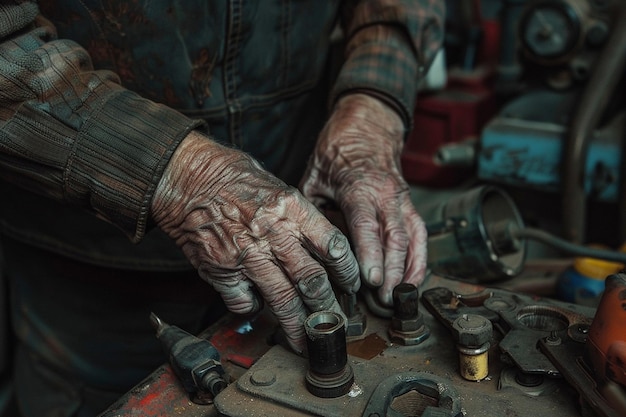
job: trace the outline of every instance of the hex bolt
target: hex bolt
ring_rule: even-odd
[[[342,293],[339,299],[340,305],[347,319],[346,332],[346,337],[359,336],[364,335],[367,324],[366,315],[361,312],[358,306],[356,294]]]
[[[429,328],[424,324],[423,317],[419,311],[419,292],[415,285],[408,283],[401,283],[395,287],[392,294],[393,300],[393,314],[389,331],[389,335],[392,342],[398,343],[404,345],[416,345],[421,343],[429,337],[430,333]]]
[[[488,376],[488,352],[493,331],[492,325],[490,321],[482,316],[474,314],[464,314],[453,321],[453,334],[457,343],[457,348],[459,352],[459,358],[460,374],[464,379],[472,381],[480,381]]]

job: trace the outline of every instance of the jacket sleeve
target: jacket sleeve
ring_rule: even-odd
[[[397,110],[409,129],[412,124],[412,117],[420,78],[425,74],[443,42],[445,18],[445,0],[349,0],[344,3],[341,16],[342,27],[346,40],[345,61],[339,73],[331,94],[331,104],[344,94],[360,92],[376,96]]]
[[[38,10],[34,2],[0,0],[0,179],[60,201],[79,206],[118,226],[134,241],[140,240],[146,231],[151,197],[173,152],[181,140],[200,124],[169,108],[144,99],[120,86],[119,78],[109,71],[94,71],[88,54],[74,42],[56,39],[54,27],[38,15]]]

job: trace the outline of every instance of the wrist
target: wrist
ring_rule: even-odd
[[[388,103],[375,94],[368,93],[357,93],[347,94],[341,97],[337,102],[334,109],[336,113],[344,114],[368,122],[377,124],[391,136],[396,137],[403,137],[405,130],[405,125],[398,111]]]
[[[228,165],[232,163],[235,155],[225,152],[226,148],[220,145],[204,135],[196,131],[192,131],[181,142],[173,154],[156,188],[151,204],[151,215],[155,222],[165,229],[169,223],[177,221],[189,205],[193,203],[194,198],[202,195],[206,195],[207,191],[212,189],[220,174]]]

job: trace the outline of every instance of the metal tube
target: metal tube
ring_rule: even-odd
[[[310,371],[320,375],[331,375],[340,372],[345,366],[347,362],[347,352],[344,325],[344,321],[342,317],[334,312],[326,311],[311,314],[305,322],[305,329],[307,336],[307,343],[309,358]]]
[[[597,126],[618,83],[623,76],[626,63],[626,25],[620,24],[626,20],[626,5],[621,5],[619,12],[613,24],[612,32],[606,45],[601,52],[596,62],[595,67],[585,88],[578,106],[573,115],[564,146],[564,151],[562,179],[563,188],[562,209],[565,237],[575,243],[584,243],[587,208],[586,194],[584,186],[585,165],[588,143],[593,131]]]
[[[307,337],[307,344],[309,359],[309,369],[306,376],[306,387],[312,394],[322,398],[335,398],[345,394],[349,391],[354,381],[353,371],[347,360],[347,353],[345,329],[345,320],[341,315],[330,311],[322,311],[311,314],[305,321],[304,326]]]

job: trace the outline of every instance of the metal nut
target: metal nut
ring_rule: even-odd
[[[365,332],[367,324],[366,315],[361,313],[358,313],[353,316],[348,318],[346,329],[346,337],[358,336],[363,335]]]
[[[418,313],[417,317],[410,319],[400,319],[394,316],[391,320],[391,329],[396,331],[403,332],[411,332],[416,331],[421,328],[424,324],[422,315]]]
[[[491,340],[493,328],[492,327],[492,323],[486,318],[480,315],[474,314],[463,314],[454,321],[452,327],[453,335],[458,343],[463,346],[472,347],[481,346]]]
[[[403,332],[397,331],[391,328],[389,330],[389,336],[391,341],[395,343],[407,346],[411,345],[415,345],[419,344],[428,338],[430,334],[429,328],[425,325],[422,325],[418,330],[410,332]]]

